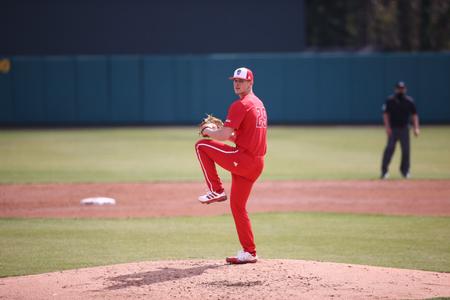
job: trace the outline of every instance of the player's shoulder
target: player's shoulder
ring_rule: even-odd
[[[247,107],[262,106],[263,106],[263,102],[254,94],[253,93],[249,94],[242,99],[241,100],[243,105]]]
[[[239,113],[245,112],[247,109],[246,105],[242,102],[242,99],[238,99],[234,101],[233,101],[229,107],[229,112],[234,114]]]
[[[244,105],[245,104],[241,101],[244,99],[238,99],[234,101],[233,101],[230,106],[231,107],[243,107]]]

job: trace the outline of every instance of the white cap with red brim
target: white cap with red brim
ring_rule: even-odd
[[[233,76],[228,78],[231,80],[238,79],[253,81],[254,77],[253,78],[253,73],[250,69],[243,67],[242,67],[235,70]]]

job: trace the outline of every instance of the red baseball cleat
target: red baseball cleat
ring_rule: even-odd
[[[227,197],[225,193],[226,192],[218,193],[210,191],[204,195],[200,196],[198,199],[201,203],[206,204],[208,204],[216,202],[221,202],[227,200]]]
[[[237,254],[237,256],[233,257],[228,257],[226,258],[226,262],[230,264],[239,264],[256,263],[258,259],[257,255],[253,256],[253,255],[247,252],[245,252],[241,250]]]

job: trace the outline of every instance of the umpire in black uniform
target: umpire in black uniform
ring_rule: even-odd
[[[402,152],[400,170],[404,178],[409,178],[410,174],[410,144],[409,123],[412,115],[413,130],[416,137],[420,134],[419,124],[419,120],[415,104],[412,98],[406,94],[407,88],[404,82],[401,81],[396,83],[395,88],[395,94],[388,97],[383,107],[383,118],[384,124],[388,138],[386,146],[383,155],[381,171],[381,179],[386,179],[388,176],[388,168],[398,140],[400,143]]]

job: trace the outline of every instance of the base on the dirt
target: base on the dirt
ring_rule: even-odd
[[[104,197],[91,197],[89,198],[81,199],[80,204],[85,205],[114,205],[116,204],[116,200],[112,198]]]

